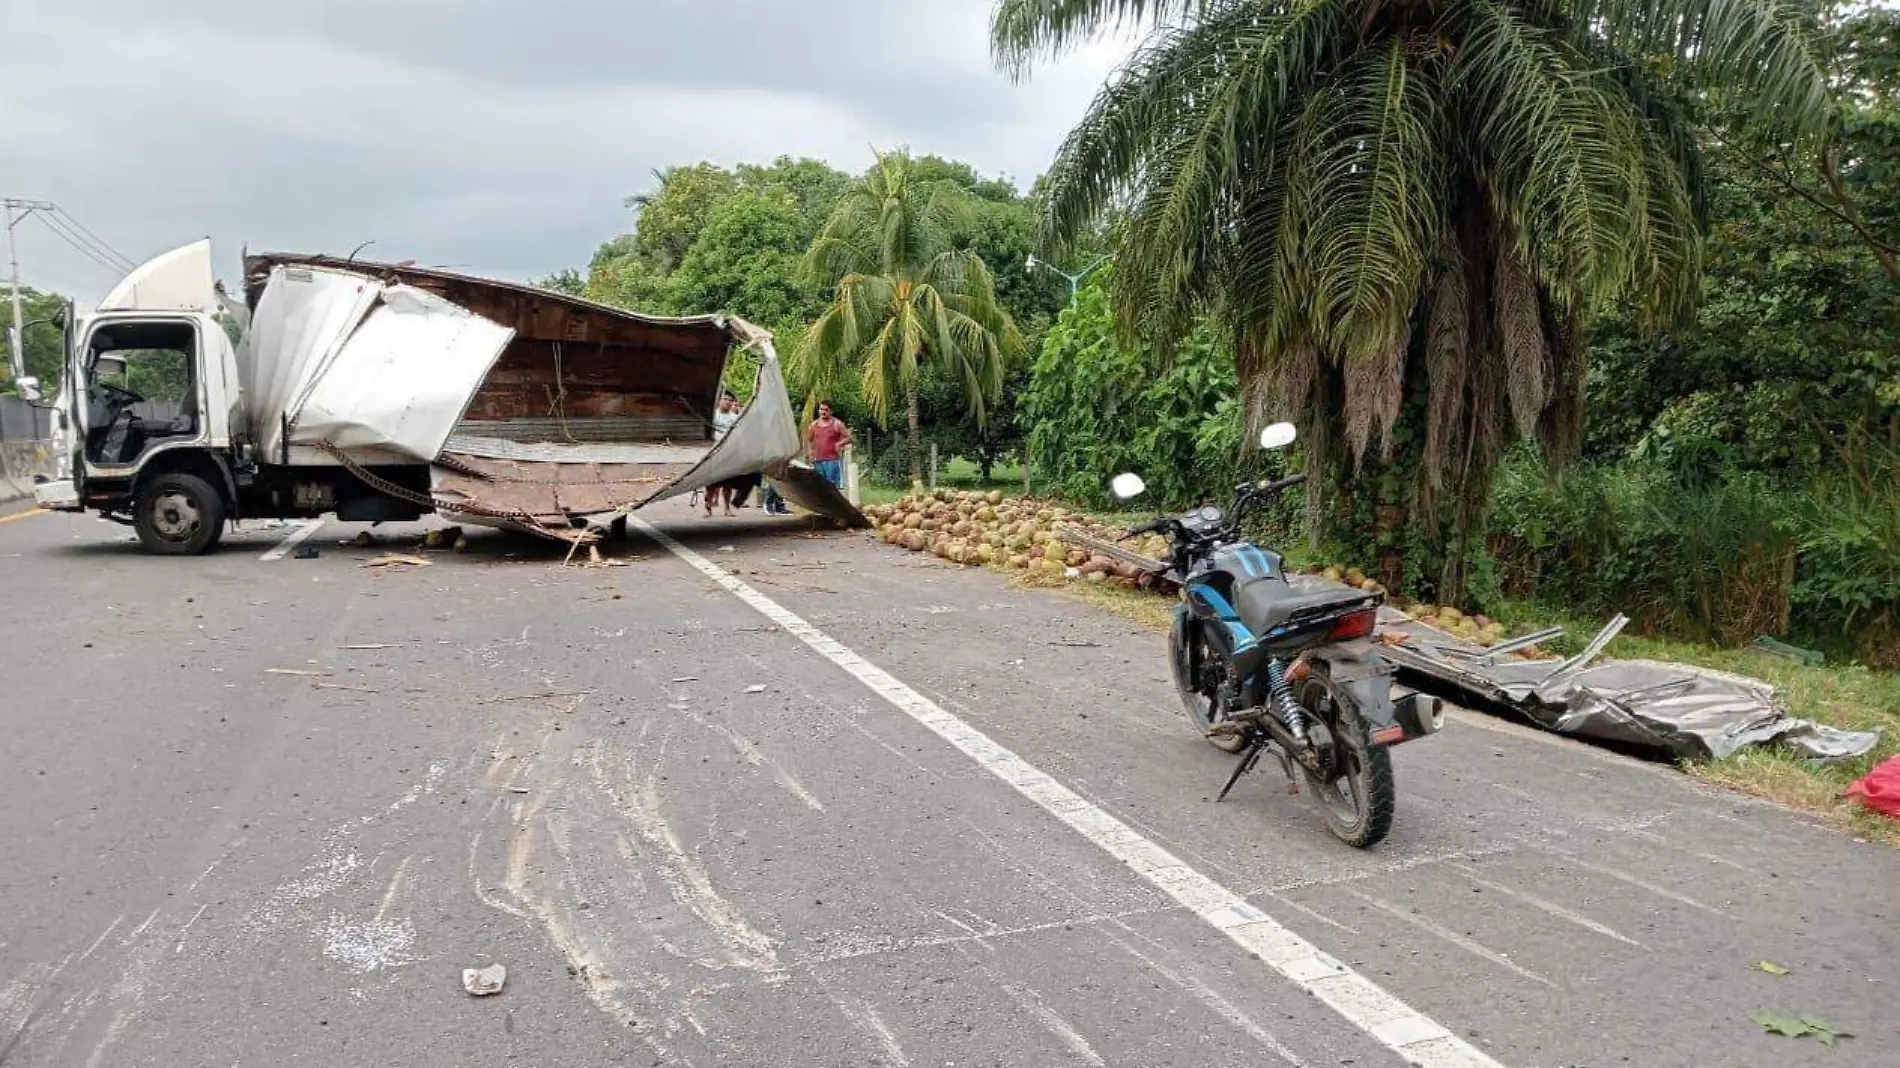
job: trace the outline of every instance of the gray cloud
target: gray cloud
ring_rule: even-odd
[[[853,171],[869,162],[872,145],[909,144],[1026,181],[1041,169],[1120,51],[1105,45],[1017,87],[991,68],[986,51],[987,0],[639,2],[479,0],[293,0],[272,4],[185,0],[174,7],[141,0],[9,0],[0,49],[10,91],[0,98],[0,170],[6,193],[54,199],[133,260],[208,234],[216,240],[221,271],[234,274],[239,247],[342,251],[373,238],[373,253],[521,278],[584,263],[596,245],[628,225],[622,198],[650,183],[652,169],[707,158],[728,164],[786,154],[816,156]],[[20,229],[24,272],[32,284],[97,298],[114,278],[31,222]]]

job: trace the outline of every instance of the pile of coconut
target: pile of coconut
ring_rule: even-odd
[[[1145,589],[1165,587],[1165,582],[1154,572],[1064,541],[1061,534],[1083,534],[1105,542],[1116,542],[1121,532],[1055,504],[1031,498],[1006,499],[1000,491],[985,493],[939,489],[909,495],[893,504],[869,506],[863,509],[882,541],[916,552],[928,552],[954,564],[1004,566],[1057,578]],[[1168,543],[1158,534],[1118,543],[1133,553],[1165,561]]]
[[[1482,614],[1465,612],[1455,607],[1412,602],[1401,596],[1389,597],[1389,603],[1405,612],[1411,618],[1471,644],[1488,648],[1506,641],[1508,635],[1505,625]],[[1335,565],[1308,569],[1310,573],[1369,592],[1384,593],[1384,587],[1357,567],[1343,567]],[[1533,648],[1526,655],[1534,657],[1543,655]]]

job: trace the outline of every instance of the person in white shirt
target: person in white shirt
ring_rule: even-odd
[[[715,445],[723,440],[739,419],[740,411],[735,394],[728,390],[721,393],[712,421],[712,435]],[[734,487],[726,482],[720,482],[707,487],[704,496],[705,517],[711,518],[716,503],[724,501],[724,515],[733,516]]]

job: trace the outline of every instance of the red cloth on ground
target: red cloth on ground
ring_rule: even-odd
[[[1886,759],[1872,769],[1868,775],[1852,784],[1846,790],[1846,795],[1858,797],[1864,805],[1891,817],[1900,818],[1900,754]]]

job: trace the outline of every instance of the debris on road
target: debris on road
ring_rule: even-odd
[[[360,531],[348,544],[358,548],[369,548],[375,546],[378,542],[376,537],[369,531]]]
[[[435,529],[426,532],[420,544],[423,549],[440,549],[452,547],[456,541],[462,539],[463,533],[461,526],[451,526],[443,528]]]
[[[678,676],[670,680],[674,684],[698,681],[698,677],[694,676]]]
[[[1794,717],[1775,687],[1758,679],[1681,664],[1644,660],[1607,660],[1591,665],[1630,620],[1617,615],[1577,655],[1558,662],[1503,656],[1552,635],[1556,628],[1483,647],[1422,620],[1387,610],[1381,612],[1381,627],[1409,632],[1411,641],[1386,647],[1384,655],[1401,669],[1401,682],[1434,690],[1477,707],[1503,706],[1543,729],[1587,739],[1633,746],[1670,759],[1721,759],[1750,746],[1779,744],[1815,760],[1839,760],[1865,754],[1879,742],[1878,732],[1846,731]]]
[[[715,551],[722,553],[732,553],[736,552],[736,548],[731,545],[727,545],[721,546]]]
[[[264,670],[265,674],[275,675],[305,677],[326,677],[332,674],[330,671],[317,669],[285,668],[270,668]]]
[[[524,701],[563,699],[572,698],[581,698],[589,695],[594,691],[578,691],[574,692],[548,692],[487,698],[477,702],[479,704],[491,704]]]
[[[465,990],[472,996],[488,996],[501,992],[506,979],[506,967],[500,964],[496,964],[480,969],[463,969],[462,976]]]
[[[1769,960],[1761,960],[1752,966],[1754,970],[1757,970],[1772,976],[1781,977],[1790,974],[1790,968]]]
[[[398,648],[400,644],[394,643],[360,643],[342,645],[341,649],[362,651],[367,650],[380,650]]]
[[[299,560],[308,560],[320,558],[320,552],[316,547],[305,545],[297,548],[293,554],[293,558]]]
[[[1811,1013],[1786,1014],[1777,1012],[1758,1012],[1750,1014],[1749,1019],[1764,1028],[1767,1033],[1793,1038],[1814,1037],[1821,1045],[1831,1047],[1835,1045],[1838,1039],[1854,1037],[1852,1033],[1837,1028]]]
[[[400,566],[430,566],[430,561],[424,557],[413,555],[391,553],[376,557],[366,562],[361,566],[371,568],[382,568]]]
[[[380,694],[381,691],[373,688],[342,684],[319,682],[314,683],[315,688],[325,690],[345,691],[369,694]]]
[[[755,684],[747,687],[743,692],[749,695],[763,694],[767,688],[761,684]]]

